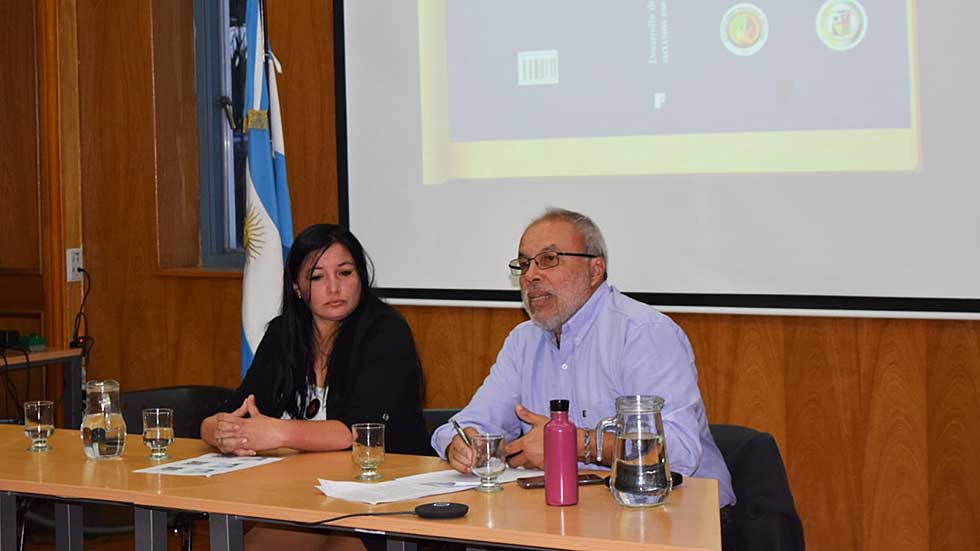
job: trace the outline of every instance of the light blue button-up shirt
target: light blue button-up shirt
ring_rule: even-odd
[[[509,442],[531,429],[514,414],[515,405],[521,404],[537,414],[549,415],[550,399],[570,399],[569,418],[579,428],[594,428],[600,419],[615,415],[615,400],[618,396],[641,394],[663,396],[665,403],[662,414],[671,470],[689,476],[718,479],[721,507],[735,502],[729,474],[721,454],[711,437],[698,385],[693,353],[688,339],[681,328],[668,317],[649,306],[627,297],[604,282],[583,306],[562,326],[560,348],[552,334],[530,321],[518,325],[508,336],[489,374],[466,407],[454,417],[462,426],[473,426],[484,432],[502,433]],[[439,427],[433,434],[431,444],[444,460],[445,452],[455,433],[450,424]]]

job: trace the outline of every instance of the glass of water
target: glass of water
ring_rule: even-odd
[[[151,408],[142,410],[143,424],[143,442],[150,450],[149,459],[155,461],[168,459],[167,448],[174,442],[174,413],[172,409],[166,408]]]
[[[356,423],[351,426],[353,436],[352,459],[361,468],[361,472],[355,477],[356,480],[367,481],[381,480],[382,475],[378,472],[378,468],[385,458],[384,439],[385,425],[381,423]]]
[[[506,470],[506,463],[503,457],[503,436],[499,434],[475,434],[470,437],[473,454],[473,462],[471,468],[471,472],[480,478],[480,484],[475,490],[489,493],[501,491],[502,487],[497,481],[497,477]]]
[[[55,431],[53,419],[54,411],[54,405],[52,401],[29,401],[24,404],[24,428],[25,436],[31,440],[31,444],[28,450],[34,452],[42,452],[50,449],[48,442],[49,438]]]

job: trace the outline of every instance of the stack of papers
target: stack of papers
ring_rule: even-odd
[[[368,483],[319,479],[318,489],[329,497],[372,504],[392,502],[416,499],[428,496],[462,491],[472,489],[479,485],[479,479],[473,475],[460,473],[454,470],[444,470],[399,478],[389,481]],[[533,470],[509,468],[498,476],[498,483],[509,483],[519,478],[535,476],[543,476],[544,472],[540,470]]]

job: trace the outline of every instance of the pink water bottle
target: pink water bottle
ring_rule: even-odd
[[[545,489],[546,501],[548,505],[564,506],[578,504],[577,427],[568,420],[569,399],[550,400],[551,419],[544,427]]]

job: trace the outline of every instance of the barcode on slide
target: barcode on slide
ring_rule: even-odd
[[[519,52],[517,58],[518,86],[559,84],[559,59],[557,50],[531,51]]]

